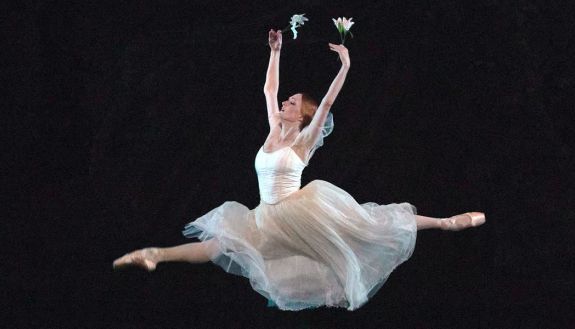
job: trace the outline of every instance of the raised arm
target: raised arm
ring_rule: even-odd
[[[266,81],[264,87],[264,94],[265,94],[270,130],[277,126],[280,122],[279,111],[279,107],[277,97],[279,86],[279,64],[282,41],[282,36],[281,31],[270,30],[269,33],[270,57],[266,77]]]
[[[330,43],[329,46],[331,50],[337,52],[342,65],[339,71],[330,86],[327,93],[322,100],[310,124],[309,135],[307,139],[311,145],[313,144],[321,132],[331,107],[340,91],[344,83],[350,67],[350,60],[347,48],[342,45],[336,45]]]

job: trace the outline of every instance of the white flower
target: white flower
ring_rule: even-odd
[[[332,18],[333,22],[340,32],[341,33],[347,32],[355,22],[352,22],[353,17],[348,20],[344,16],[343,19],[341,17],[336,20]]]
[[[333,21],[340,34],[342,45],[345,41],[345,39],[348,33],[353,37],[353,35],[349,30],[351,27],[355,22],[352,22],[353,17],[348,20],[346,17],[341,18],[340,16],[337,20],[332,18]]]
[[[333,21],[336,27],[341,34],[343,28],[343,24],[341,18],[336,19],[338,20],[332,18]]]
[[[292,16],[290,21],[291,29],[294,35],[294,39],[298,38],[297,37],[297,32],[296,28],[304,24],[305,21],[309,21],[308,20],[304,15],[306,14],[296,14]]]
[[[346,31],[350,31],[349,30],[354,23],[353,21],[352,23],[352,19],[354,18],[350,18],[348,21],[344,16],[343,20],[343,24]]]
[[[293,15],[289,24],[293,26],[297,24],[302,25],[304,25],[304,22],[309,20],[304,15],[306,14],[295,14],[297,15]]]

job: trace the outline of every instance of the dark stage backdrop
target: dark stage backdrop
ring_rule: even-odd
[[[571,1],[307,1],[135,1],[25,1],[1,4],[3,112],[3,203],[6,209],[3,225],[3,287],[2,327],[89,328],[516,328],[569,327],[574,319],[572,311],[575,220],[573,158],[574,27]],[[148,246],[168,246],[189,242],[181,234],[184,225],[230,199],[253,208],[260,202],[253,159],[268,133],[263,87],[268,59],[267,30],[286,27],[295,13],[305,13],[309,19],[295,41],[285,34],[281,61],[280,98],[305,90],[321,99],[340,66],[336,55],[326,44],[339,41],[331,17],[354,17],[353,38],[346,41],[352,63],[346,84],[333,107],[335,129],[304,172],[303,185],[315,179],[327,180],[349,192],[359,202],[396,203],[411,202],[423,216],[445,217],[468,211],[484,211],[488,222],[480,228],[460,232],[420,231],[413,258],[398,268],[372,300],[354,313],[339,308],[287,313],[266,307],[266,299],[252,290],[247,279],[226,273],[214,265],[162,264],[152,274],[136,268],[114,273],[111,261],[129,251]]]

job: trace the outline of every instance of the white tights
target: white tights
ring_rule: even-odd
[[[442,228],[441,223],[441,219],[439,218],[428,217],[419,215],[416,215],[417,228],[418,232],[419,230],[430,229],[434,228],[436,229],[440,229]]]
[[[216,240],[212,239],[201,242],[194,242],[166,248],[158,248],[159,254],[159,262],[178,262],[201,263],[209,262],[212,257],[220,253]]]

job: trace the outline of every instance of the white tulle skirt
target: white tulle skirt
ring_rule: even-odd
[[[417,232],[415,216],[416,208],[408,203],[380,205],[373,203],[358,204],[351,195],[327,181],[315,180],[276,204],[261,203],[251,210],[236,201],[228,201],[185,226],[184,235],[190,238],[195,237],[201,240],[217,239],[221,253],[212,257],[212,261],[227,272],[244,276],[249,279],[252,287],[282,310],[298,310],[322,306],[341,307],[354,310],[360,307],[379,290],[390,274],[397,266],[408,259],[414,251]]]

